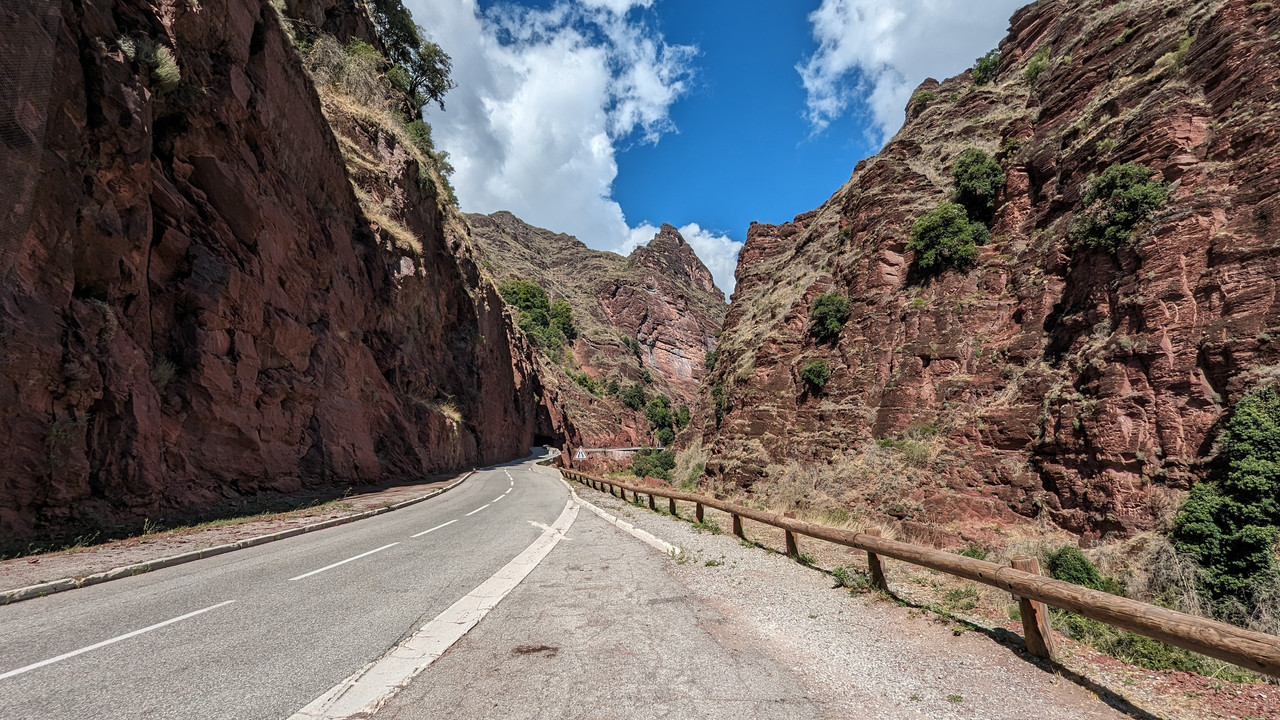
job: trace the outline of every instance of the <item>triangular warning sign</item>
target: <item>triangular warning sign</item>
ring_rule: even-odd
[[[584,450],[579,448],[573,458],[577,460],[586,459],[586,454]]]

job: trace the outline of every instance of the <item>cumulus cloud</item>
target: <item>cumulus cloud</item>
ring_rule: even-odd
[[[819,49],[798,69],[807,93],[807,116],[816,133],[822,131],[852,107],[871,115],[873,140],[883,144],[894,134],[904,121],[904,110],[912,92],[927,76],[942,78],[957,74],[973,64],[974,59],[996,46],[1004,34],[1009,16],[1027,0],[823,0],[822,5],[808,16]]]
[[[673,130],[669,109],[688,90],[696,47],[668,44],[638,9],[650,8],[655,0],[559,0],[541,9],[501,3],[482,13],[474,0],[406,0],[418,23],[453,59],[456,88],[445,97],[446,110],[430,109],[428,114],[437,146],[449,152],[456,171],[452,179],[463,208],[471,213],[509,210],[532,224],[573,234],[592,247],[628,253],[635,233],[612,194],[618,148],[629,142],[654,143]],[[718,235],[699,244],[721,255],[709,256],[693,244],[722,287],[731,288],[738,244]]]

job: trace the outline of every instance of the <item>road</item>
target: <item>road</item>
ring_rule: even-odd
[[[473,590],[533,543],[565,510],[568,493],[562,483],[523,462],[481,470],[457,488],[429,501],[363,521],[117,581],[0,608],[0,718],[32,720],[39,718],[235,718],[288,718]]]

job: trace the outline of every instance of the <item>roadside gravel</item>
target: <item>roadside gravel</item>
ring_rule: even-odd
[[[1032,662],[1019,652],[978,634],[875,595],[854,595],[835,586],[831,576],[758,548],[745,546],[730,535],[700,532],[692,525],[575,484],[574,489],[585,499],[682,548],[681,558],[669,562],[669,572],[690,591],[689,601],[708,605],[744,634],[759,638],[775,659],[801,680],[811,698],[823,698],[824,715],[847,717],[950,718],[1085,718],[1154,717],[1108,693],[1109,706],[1098,695]],[[681,507],[682,515],[692,515],[692,508]],[[728,528],[727,519],[719,518],[720,527]]]

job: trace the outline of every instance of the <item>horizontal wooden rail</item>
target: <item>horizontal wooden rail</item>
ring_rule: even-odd
[[[561,473],[576,481],[617,488],[669,499],[673,512],[677,500],[714,508],[740,518],[746,518],[796,534],[862,550],[881,558],[892,558],[1005,590],[1022,599],[1040,602],[1179,647],[1275,677],[1280,677],[1280,637],[1248,630],[1217,621],[1190,615],[1017,569],[952,553],[882,538],[875,535],[828,527],[738,505],[707,496],[662,488],[636,485],[561,468]]]

